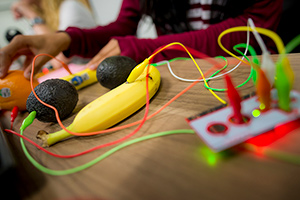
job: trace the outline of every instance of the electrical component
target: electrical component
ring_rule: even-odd
[[[233,121],[238,124],[243,124],[244,122],[243,117],[241,113],[241,100],[240,96],[238,92],[235,88],[233,84],[229,75],[227,73],[225,76],[225,79],[227,87],[227,94],[230,104],[230,105],[233,109]]]
[[[268,80],[263,70],[262,69],[258,69],[258,77],[256,87],[257,94],[259,102],[261,103],[259,107],[262,111],[266,111],[270,109],[271,105],[271,98],[270,93],[271,89],[271,85]]]
[[[19,110],[18,106],[14,106],[14,107],[11,112],[11,117],[10,122],[11,120],[11,129],[12,129],[14,121],[18,114]]]
[[[259,111],[259,103],[256,96],[246,99],[241,102],[242,107],[241,112],[243,116],[248,118],[246,122],[242,124],[238,124],[231,121],[232,111],[230,107],[223,107],[218,110],[199,117],[186,119],[189,124],[196,132],[199,137],[211,148],[216,152],[218,152],[227,149],[243,142],[255,136],[259,135],[268,131],[279,125],[292,121],[300,117],[300,92],[292,91],[290,97],[294,99],[291,105],[291,112],[287,112],[277,109],[277,99],[278,95],[276,89],[272,89],[271,94],[273,101],[271,107],[271,109],[266,112],[262,112],[258,115],[253,115],[254,110]]]
[[[264,72],[271,86],[272,87],[274,83],[275,75],[275,65],[272,59],[271,58],[270,54],[267,49],[266,46],[258,32],[257,33],[256,28],[252,19],[250,17],[248,20],[248,24],[249,23],[255,38],[259,45],[262,51],[262,55],[261,68]]]

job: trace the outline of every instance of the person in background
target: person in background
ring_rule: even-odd
[[[16,57],[22,54],[30,57],[40,53],[48,53],[56,56],[61,51],[67,57],[71,57],[77,55],[93,59],[86,66],[95,69],[102,60],[110,56],[121,55],[130,57],[139,63],[149,56],[157,48],[172,42],[180,42],[186,46],[193,48],[210,56],[226,55],[218,45],[217,40],[220,33],[229,28],[237,26],[246,26],[249,18],[251,17],[257,27],[261,27],[275,31],[279,22],[281,13],[283,0],[246,0],[244,1],[234,0],[130,0],[123,0],[120,12],[116,20],[105,26],[100,26],[90,29],[82,29],[75,27],[69,27],[63,32],[52,34],[33,36],[16,36],[11,43],[0,50],[0,78],[5,76],[12,61]],[[149,16],[152,18],[157,30],[158,37],[153,39],[143,39],[135,37],[139,21],[145,16]],[[228,49],[232,49],[233,45],[246,42],[246,32],[237,32],[225,36],[222,40],[223,45]],[[188,56],[184,53],[170,50],[156,55],[156,61],[168,58],[173,58],[179,56]],[[50,58],[40,58],[36,64],[36,72]],[[29,77],[31,68],[27,67],[24,73],[25,77]],[[270,39],[267,43],[268,48],[275,46]],[[253,40],[250,44],[256,46]]]
[[[57,31],[62,31],[72,26],[80,28],[91,28],[97,25],[94,18],[91,7],[88,0],[20,0],[12,4],[11,9],[13,15],[16,20],[23,18],[28,21],[32,28],[32,32],[26,34],[38,34],[36,35],[54,33]],[[62,53],[56,57],[66,63],[70,63],[70,59],[66,58]],[[61,64],[55,60],[52,60],[51,63],[54,68],[57,68],[61,66]],[[78,63],[89,62],[85,59],[74,59],[73,57],[72,62]]]

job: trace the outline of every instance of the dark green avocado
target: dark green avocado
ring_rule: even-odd
[[[99,65],[97,69],[97,73],[96,74],[98,82],[104,87],[109,88],[107,89],[112,89],[120,85],[125,82],[126,82],[127,78],[132,70],[136,65],[135,61],[129,57],[125,56],[112,56],[103,60]]]
[[[62,120],[69,116],[75,108],[78,101],[78,93],[74,86],[66,80],[58,79],[50,79],[43,82],[36,86],[34,90],[38,96],[42,101],[55,107],[58,111],[59,115]],[[47,107],[38,101],[32,91],[27,99],[26,106],[28,112],[37,111],[36,117],[39,121],[46,122],[57,122],[55,115],[55,113],[51,108]]]

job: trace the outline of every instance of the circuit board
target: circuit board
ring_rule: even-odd
[[[243,142],[249,139],[271,130],[278,126],[296,119],[300,117],[300,93],[292,90],[290,94],[291,100],[291,111],[287,112],[283,111],[277,107],[277,90],[271,90],[272,102],[271,109],[263,112],[259,109],[259,102],[257,96],[253,96],[249,98],[244,99],[241,103],[242,108],[241,112],[245,120],[245,122],[241,124],[234,123],[232,119],[232,110],[231,106],[223,107],[211,112],[208,112],[201,116],[188,118],[187,120],[189,124],[195,131],[200,138],[213,150],[217,152],[227,149]]]

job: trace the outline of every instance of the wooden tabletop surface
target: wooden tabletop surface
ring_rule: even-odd
[[[8,135],[18,162],[19,178],[17,188],[23,199],[103,199],[107,200],[142,199],[237,199],[300,199],[300,166],[281,160],[259,155],[249,151],[233,149],[223,153],[215,154],[216,158],[213,163],[209,162],[207,156],[202,152],[206,147],[203,141],[195,134],[179,134],[160,137],[134,144],[120,150],[89,168],[80,172],[63,176],[54,176],[46,174],[36,169],[27,159],[22,151],[18,136]],[[183,129],[192,129],[185,119],[222,104],[204,87],[202,82],[197,84],[154,117],[146,121],[142,128],[131,139],[164,131]],[[77,153],[108,142],[121,138],[134,130],[137,126],[103,135],[71,138],[47,148],[49,151],[63,155]],[[25,141],[29,152],[39,163],[51,169],[62,170],[72,168],[84,164],[101,155],[113,147],[107,147],[76,158],[67,159],[55,158],[43,152]],[[161,87],[151,102],[149,114],[154,112],[185,88],[192,84],[175,79],[168,70],[167,65],[157,66],[161,74]],[[288,153],[300,155],[300,129],[297,129],[267,147]],[[79,91],[79,101],[75,111],[79,110],[88,103],[109,91],[96,83]],[[192,62],[179,60],[171,63],[174,73],[185,78],[200,78],[199,73]],[[41,140],[36,139],[36,135],[39,130],[53,132],[61,129],[58,124],[43,123],[36,120],[25,131],[24,135],[41,145]],[[295,74],[295,82],[294,89],[300,91],[300,54],[289,54],[289,58]],[[240,84],[249,76],[250,67],[244,64],[230,74],[235,84]],[[143,108],[117,126],[133,122],[142,119],[145,109]],[[240,95],[247,95],[255,90],[251,81],[239,89]],[[203,73],[213,66],[204,60],[196,59]],[[14,130],[18,131],[22,121],[28,114],[26,112],[19,115],[14,124]],[[224,88],[224,80],[220,78],[210,82],[211,87]],[[9,112],[2,116],[2,123],[5,128],[9,127]],[[62,123],[69,125],[77,114],[75,113]],[[227,101],[225,92],[217,92],[220,97]]]

